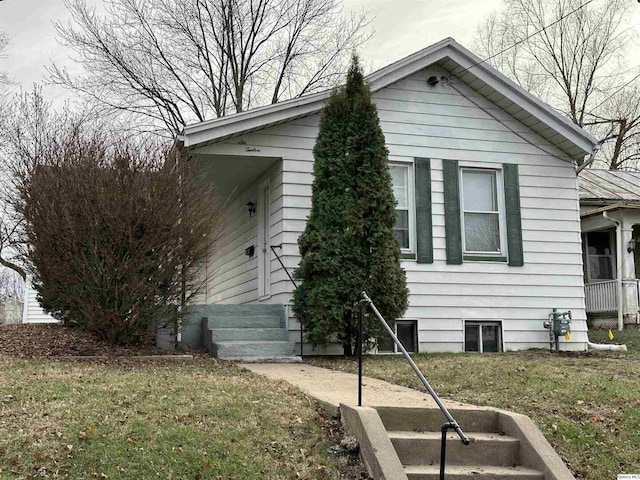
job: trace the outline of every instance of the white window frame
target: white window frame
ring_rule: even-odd
[[[464,255],[473,256],[480,256],[503,257],[507,257],[506,219],[504,200],[504,191],[503,172],[501,168],[479,167],[461,166],[459,176],[460,208],[461,234],[462,249]],[[484,211],[475,211],[473,210],[465,211],[464,206],[464,189],[463,185],[464,181],[464,171],[478,171],[494,173],[496,177],[496,192],[498,208],[498,219],[500,248],[500,252],[481,251],[467,250],[466,246],[465,231],[465,213],[489,213]]]
[[[398,323],[410,323],[415,325],[415,331],[416,351],[407,353],[420,353],[419,332],[419,323],[417,318],[403,318],[397,320],[394,324],[393,330],[397,337],[397,327]],[[393,351],[383,351],[377,350],[377,353],[383,355],[393,355],[402,353],[398,348],[397,344],[391,340],[393,345]]]
[[[416,233],[415,218],[415,191],[414,168],[414,163],[390,162],[389,164],[389,168],[394,167],[399,167],[404,168],[408,171],[407,178],[407,200],[408,204],[409,242],[409,248],[401,248],[401,253],[406,254],[414,254],[416,251],[416,241],[415,237]],[[394,212],[399,209],[394,206]],[[395,232],[395,224],[394,226],[394,234]]]
[[[463,353],[484,353],[482,341],[482,326],[497,326],[499,337],[498,341],[499,351],[496,353],[503,353],[505,350],[503,324],[502,320],[465,320],[463,327]],[[476,352],[466,350],[466,330],[467,326],[478,326],[478,351]]]

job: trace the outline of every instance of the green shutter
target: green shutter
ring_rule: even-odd
[[[459,186],[459,172],[458,161],[452,160],[443,160],[444,203],[445,205],[445,225],[446,247],[446,260],[448,264],[462,264],[463,260],[461,237],[460,201]]]
[[[415,170],[415,187],[416,209],[417,262],[419,263],[433,263],[433,249],[432,216],[431,180],[430,159],[426,158],[414,158]]]
[[[507,238],[508,252],[508,264],[511,266],[524,266],[521,218],[518,170],[518,165],[514,164],[503,164],[504,180],[504,184]]]

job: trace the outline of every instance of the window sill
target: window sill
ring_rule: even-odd
[[[503,263],[507,263],[508,260],[506,256],[476,255],[464,255],[463,258],[464,261],[490,262]]]

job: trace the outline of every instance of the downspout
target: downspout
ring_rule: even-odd
[[[603,217],[607,220],[616,224],[616,238],[617,242],[616,249],[617,249],[616,256],[616,261],[617,293],[617,316],[618,330],[622,331],[624,327],[623,320],[623,294],[622,271],[622,257],[623,253],[622,244],[622,225],[620,221],[613,218],[608,215],[608,212],[603,212]]]
[[[600,149],[600,145],[599,143],[594,146],[594,147],[591,154],[590,155],[581,165],[576,168],[576,173],[577,175],[591,164],[595,158],[595,156],[599,150]]]
[[[617,276],[618,290],[617,288],[618,318],[618,326],[620,330],[623,323],[622,300],[622,273],[621,271],[622,265],[621,246],[617,247],[618,253],[616,256]],[[590,342],[587,331],[587,343],[588,349],[603,351],[627,351],[626,345],[598,344]],[[600,144],[597,144],[594,148],[588,159],[584,161],[582,165],[578,166],[576,170],[577,175],[591,164],[600,148]],[[620,245],[622,234],[621,222],[608,216],[606,210],[603,214],[604,218],[616,224],[616,238],[619,239],[618,244]]]
[[[592,350],[609,351],[616,351],[618,352],[623,351],[627,352],[627,346],[623,344],[624,345],[602,344],[596,344],[589,341],[587,332],[587,341],[588,349]]]

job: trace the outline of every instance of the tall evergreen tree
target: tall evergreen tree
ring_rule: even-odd
[[[404,314],[408,301],[405,272],[400,266],[400,250],[393,231],[395,220],[395,202],[388,165],[388,152],[376,109],[356,56],[354,55],[345,86],[335,92],[323,109],[319,132],[314,149],[314,180],[312,188],[312,208],[304,233],[298,238],[302,258],[296,274],[302,282],[294,295],[294,311],[306,330],[308,342],[321,345],[336,340],[343,345],[345,355],[351,355],[357,338],[357,303],[363,290],[367,291],[385,318],[392,322]],[[370,316],[364,320],[366,332],[373,338],[381,338],[385,331],[376,318]]]

